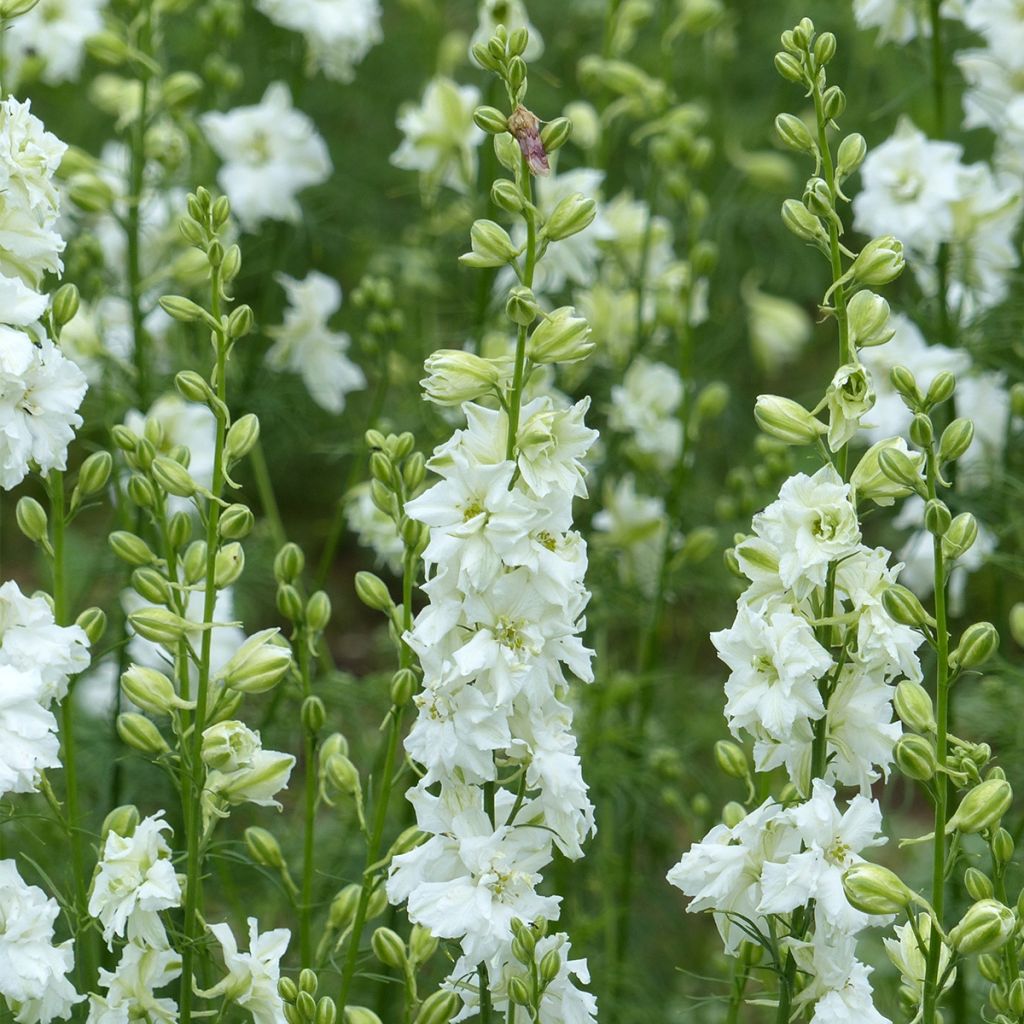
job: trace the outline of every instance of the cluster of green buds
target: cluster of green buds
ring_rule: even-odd
[[[557,978],[562,967],[562,956],[556,948],[550,948],[538,958],[538,943],[547,935],[547,923],[542,917],[529,926],[517,918],[512,920],[513,935],[512,952],[517,964],[510,964],[507,970],[507,990],[510,1005],[524,1008],[530,1020],[540,1020],[541,1003],[550,984]]]
[[[282,1000],[284,1017],[287,1024],[335,1024],[338,1016],[336,1003],[331,997],[326,995],[316,998],[319,985],[316,973],[312,969],[306,968],[300,972],[297,982],[285,977],[278,982],[278,993]]]
[[[833,153],[828,134],[844,111],[847,102],[840,87],[828,84],[826,68],[836,53],[836,38],[831,32],[816,33],[812,22],[805,17],[795,28],[782,33],[782,48],[774,60],[780,75],[804,88],[814,104],[814,123],[809,125],[795,114],[783,113],[776,118],[775,130],[784,146],[813,160],[815,166],[800,199],[787,199],[782,208],[782,221],[792,233],[821,252],[829,264],[832,282],[820,304],[822,314],[836,319],[839,332],[841,364],[817,406],[810,410],[791,399],[768,395],[758,398],[755,415],[762,430],[786,444],[827,444],[827,451],[837,453],[843,450],[876,400],[869,375],[858,359],[858,349],[884,344],[893,337],[887,302],[871,289],[890,283],[901,273],[904,263],[901,243],[891,235],[870,240],[858,254],[842,243],[843,225],[839,205],[850,201],[842,190],[843,183],[859,168],[866,154],[866,142],[858,132],[844,136]],[[817,416],[827,410],[828,424]]]
[[[440,941],[421,925],[413,925],[407,943],[392,929],[384,926],[376,928],[371,939],[371,948],[375,957],[385,967],[400,972],[405,990],[405,1019],[417,1024],[447,1024],[458,1008],[460,1000],[454,991],[446,989],[436,991],[425,999],[419,999],[416,975],[433,956]]]

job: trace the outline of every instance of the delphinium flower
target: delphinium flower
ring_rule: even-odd
[[[235,108],[227,112],[208,112],[200,117],[200,125],[213,149],[223,162],[217,182],[230,199],[234,213],[245,230],[252,231],[265,219],[298,221],[302,215],[296,193],[327,180],[333,168],[326,146],[310,117],[293,107],[291,94],[285,82],[272,82],[258,104]]]
[[[682,454],[683,436],[682,425],[675,413],[683,397],[683,385],[676,370],[667,364],[652,361],[640,356],[633,360],[620,385],[614,385],[611,392],[612,408],[609,421],[612,428],[629,434],[633,445],[642,456],[649,456],[656,467],[663,471],[675,464]]]
[[[424,680],[406,749],[422,767],[422,778],[409,794],[425,843],[392,859],[387,891],[392,902],[406,902],[410,918],[438,937],[458,940],[464,955],[444,985],[463,998],[465,1016],[478,1007],[484,1020],[513,1001],[532,1007],[533,1020],[591,1022],[596,1006],[572,981],[586,978],[585,964],[563,960],[566,936],[546,937],[546,922],[557,918],[560,898],[537,890],[556,847],[573,860],[595,827],[571,727],[568,674],[589,682],[591,653],[579,638],[589,594],[585,590],[586,548],[572,526],[572,501],[586,495],[583,460],[597,435],[583,423],[588,400],[565,408],[543,394],[525,403],[526,381],[540,365],[574,362],[589,354],[588,325],[570,307],[544,312],[531,290],[538,256],[536,237],[550,230],[552,248],[593,222],[595,203],[575,194],[559,215],[558,229],[528,203],[521,283],[510,290],[508,310],[518,335],[513,358],[490,359],[458,351],[439,351],[426,361],[425,397],[444,406],[461,405],[467,423],[427,461],[440,480],[405,506],[406,515],[428,527],[426,605],[404,638],[419,658]],[[548,167],[547,152],[564,139],[558,120],[539,134],[536,119],[520,105],[526,83],[509,79],[510,60],[520,67],[529,34],[498,29],[491,42],[474,47],[474,57],[505,80],[513,115],[481,107],[474,116],[494,137],[502,161],[514,175],[499,186],[528,197],[533,194],[532,175]],[[475,267],[514,265],[520,250],[497,223],[478,220],[471,231],[472,249],[462,261]],[[546,941],[551,947],[539,972],[533,955]],[[514,789],[501,781],[510,768],[519,781]]]
[[[107,0],[41,0],[25,13],[11,20],[4,32],[6,66],[10,83],[21,81],[30,66],[39,79],[49,85],[79,80],[87,41],[104,29],[102,16],[107,6]]]
[[[380,26],[381,10],[378,0],[257,0],[255,7],[277,25],[302,34],[307,44],[309,65],[316,70],[322,70],[327,78],[341,82],[352,82],[357,67],[369,51],[384,38]]]
[[[338,283],[320,272],[311,272],[302,281],[283,274],[277,276],[286,292],[289,302],[282,325],[267,329],[274,342],[266,357],[271,367],[299,373],[315,402],[329,412],[339,413],[344,409],[347,393],[366,387],[366,379],[361,369],[346,355],[351,340],[347,334],[329,329],[327,324],[330,317],[340,308],[342,296]]]

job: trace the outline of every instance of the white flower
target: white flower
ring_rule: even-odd
[[[171,997],[156,997],[155,992],[181,976],[181,957],[176,951],[166,948],[154,948],[131,942],[124,946],[121,957],[114,973],[101,968],[99,974],[99,983],[107,988],[107,995],[90,994],[90,1004],[87,1024],[125,1024],[144,1019],[154,1024],[176,1024],[178,1017],[178,1006]]]
[[[353,488],[345,498],[345,518],[349,530],[357,535],[359,546],[373,551],[378,563],[385,565],[396,575],[401,573],[405,547],[393,520],[373,502],[369,483],[362,483]]]
[[[426,85],[420,105],[405,104],[398,112],[398,127],[405,138],[391,157],[391,163],[402,169],[420,172],[423,194],[431,200],[442,185],[464,193],[476,179],[477,150],[485,135],[473,122],[473,112],[480,102],[480,92],[475,86],[461,86],[447,78],[437,76]]]
[[[8,490],[16,486],[25,478],[33,462],[44,473],[52,469],[65,469],[67,448],[82,420],[77,411],[84,397],[87,387],[84,375],[49,339],[43,338],[38,345],[22,332],[0,326],[0,489]]]
[[[638,494],[633,475],[627,475],[616,481],[607,480],[603,493],[602,508],[593,516],[594,544],[616,549],[616,569],[623,583],[637,586],[647,596],[654,596],[660,571],[667,525],[663,500],[659,497]]]
[[[911,251],[927,261],[934,260],[940,244],[950,239],[953,231],[953,216],[951,204],[963,196],[960,176],[962,148],[951,142],[930,140],[904,116],[892,137],[868,153],[861,168],[862,187],[854,200],[855,228],[872,236],[893,234]]]
[[[815,1002],[814,1011],[810,1024],[891,1024],[888,1018],[883,1017],[874,1006],[871,987],[868,978],[873,969],[855,959],[855,939],[829,928],[823,928],[816,932],[811,943],[788,943],[800,970],[810,981],[793,1002],[800,1004]]]
[[[766,864],[762,874],[763,895],[757,909],[762,913],[787,913],[814,900],[816,920],[821,931],[830,928],[852,935],[873,922],[871,917],[855,909],[848,903],[842,884],[842,875],[852,865],[863,861],[859,854],[862,849],[885,844],[886,838],[879,835],[881,827],[881,811],[877,802],[860,795],[854,797],[842,815],[836,807],[834,787],[819,778],[813,782],[811,799],[784,812],[804,846],[803,852],[793,853],[783,862]]]
[[[0,663],[0,794],[35,792],[43,769],[60,767],[56,718],[41,702],[45,688],[38,671],[34,668],[22,670]]]
[[[612,407],[610,424],[614,429],[630,433],[637,449],[642,453],[651,455],[659,469],[670,468],[682,454],[683,436],[682,426],[676,414],[683,397],[683,385],[675,368],[640,356],[634,359],[624,376],[622,384],[611,388]]]
[[[1011,414],[1011,402],[1006,376],[1001,372],[989,371],[962,376],[958,380],[954,399],[957,415],[969,418],[975,424],[972,444],[957,462],[957,483],[959,487],[971,488],[986,485],[994,468],[1000,465],[1006,443]]]
[[[200,115],[200,124],[211,146],[223,162],[217,181],[231,201],[232,210],[246,230],[253,230],[265,219],[299,221],[301,209],[295,197],[302,189],[325,182],[333,170],[326,145],[308,116],[293,108],[290,91],[282,81],[268,85],[260,104],[236,108],[226,113],[210,112]]]
[[[171,859],[171,849],[162,833],[171,831],[170,825],[162,819],[162,811],[141,820],[130,837],[112,831],[108,833],[93,879],[88,906],[89,913],[101,921],[105,941],[112,949],[114,936],[127,937],[129,941],[155,948],[166,948],[167,940],[158,912],[181,904],[181,889]]]
[[[964,8],[963,20],[966,25],[983,36],[989,48],[1002,60],[1019,69],[1024,48],[1024,21],[1021,17],[1019,6],[1014,0],[971,0]]]
[[[786,741],[799,718],[816,720],[824,715],[825,709],[817,687],[818,680],[832,668],[832,656],[816,640],[812,628],[805,619],[785,609],[761,612],[740,604],[733,627],[710,634],[720,659],[731,669],[725,690],[727,696],[726,713],[732,731],[762,729],[776,739]]]
[[[0,104],[0,173],[5,203],[16,203],[19,207],[32,211],[41,226],[53,224],[59,209],[59,197],[53,178],[67,149],[66,145],[51,133],[45,130],[42,122],[30,112],[30,101],[20,103],[12,97]],[[25,23],[19,18],[12,22],[10,30]],[[36,14],[47,2],[43,0],[30,14]]]
[[[41,0],[25,14],[11,20],[5,30],[5,46],[11,80],[10,84],[18,80],[26,60],[32,57],[41,62],[40,78],[50,86],[66,81],[76,81],[80,75],[87,40],[103,29],[102,13],[107,5],[107,0]]]
[[[289,305],[282,325],[268,329],[268,335],[276,340],[266,357],[269,364],[276,369],[286,369],[300,374],[314,401],[328,412],[339,413],[344,410],[346,394],[366,387],[366,379],[361,369],[346,356],[351,338],[346,334],[330,330],[327,325],[329,319],[341,306],[341,290],[337,282],[319,272],[311,272],[301,281],[283,274],[276,275],[287,292]]]
[[[931,917],[925,913],[919,913],[915,919],[916,930],[910,921],[894,928],[896,939],[884,938],[883,944],[890,960],[899,971],[903,985],[915,994],[918,1004],[923,997],[927,963],[927,952],[930,947],[931,929]],[[939,977],[944,978],[943,992],[953,985],[956,977],[956,968],[946,974],[952,953],[945,943],[940,945],[939,964]]]
[[[309,61],[312,66],[321,69],[328,78],[341,82],[350,82],[354,78],[355,66],[362,62],[369,50],[383,39],[380,26],[381,10],[377,0],[257,0],[255,7],[277,25],[303,34],[309,50]]]
[[[286,953],[291,934],[288,929],[275,929],[260,936],[256,917],[249,917],[247,921],[249,930],[249,953],[240,952],[230,926],[226,923],[212,924],[208,928],[221,945],[227,976],[210,990],[200,993],[207,999],[223,997],[236,1003],[251,1014],[256,1024],[284,1024],[284,1005],[278,990],[280,975],[280,960]]]
[[[862,28],[879,28],[878,40],[883,43],[890,41],[903,46],[919,35],[930,36],[930,25],[926,3],[921,0],[853,0],[853,12],[857,25]]]
[[[57,946],[53,944],[54,922],[61,911],[56,899],[48,898],[40,888],[26,884],[20,876],[15,860],[0,860],[0,991],[19,1024],[47,1024],[54,1019],[68,1020],[73,1005],[82,1000],[66,976],[75,966],[71,939]]]
[[[645,284],[650,285],[665,273],[674,258],[672,229],[668,220],[660,215],[654,215],[645,201],[634,199],[630,192],[624,191],[604,205],[602,210],[604,221],[611,228],[612,238],[602,245],[614,256],[614,261],[626,276],[628,283],[636,283],[643,273]]]
[[[750,924],[767,934],[767,924],[759,908],[762,897],[761,878],[766,863],[787,857],[799,850],[799,839],[782,807],[769,799],[731,828],[723,824],[715,826],[701,842],[693,845],[668,873],[667,880],[693,899],[686,909],[691,913],[712,909],[727,952],[735,955],[740,943],[748,937],[745,927]]]

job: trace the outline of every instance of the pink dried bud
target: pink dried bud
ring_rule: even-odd
[[[540,136],[539,122],[535,115],[523,106],[519,104],[508,118],[507,125],[509,131],[517,141],[531,173],[536,176],[546,176],[551,172],[546,150]]]

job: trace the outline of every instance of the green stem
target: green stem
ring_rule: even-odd
[[[486,963],[482,961],[478,966],[479,990],[479,1017],[482,1024],[492,1024],[493,1016],[493,1008],[489,980],[489,975]]]
[[[742,953],[735,965],[733,975],[729,1006],[725,1024],[738,1024],[740,1010],[743,1004],[743,998],[748,980],[750,963],[748,957],[748,948],[744,946]]]
[[[202,742],[206,719],[211,667],[212,628],[205,628],[202,634],[191,751],[192,801],[186,812],[187,842],[187,873],[180,1003],[181,1024],[189,1024],[191,1017],[194,954],[200,926],[200,901],[202,846],[202,797],[205,775],[202,759]],[[207,506],[207,556],[204,589],[203,625],[213,623],[216,598],[216,561],[220,504],[214,500]],[[224,453],[226,426],[225,415],[218,410],[211,493],[218,498],[224,486]],[[227,339],[219,328],[215,335],[216,361],[214,382],[221,409],[226,407],[226,375]],[[219,272],[215,270],[212,277],[211,312],[216,321],[221,321]]]
[[[280,550],[287,541],[287,536],[280,513],[261,441],[258,437],[250,453],[251,466],[264,515],[268,521],[275,550]]]
[[[941,7],[942,0],[929,0],[929,16],[931,31],[931,76],[934,128],[934,138],[943,140],[946,136],[946,62]],[[953,327],[948,305],[949,256],[949,243],[943,243],[939,249],[936,264],[938,315],[941,340],[947,346],[953,344]]]
[[[936,636],[936,729],[935,754],[938,767],[934,781],[935,805],[931,902],[937,921],[942,925],[945,891],[946,849],[946,829],[948,805],[948,777],[946,773],[949,719],[949,687],[948,650],[949,640],[946,601],[946,575],[941,540],[937,535],[933,541]],[[922,1024],[936,1024],[939,998],[938,975],[943,942],[938,930],[933,928],[927,957],[922,1016]],[[939,473],[935,449],[928,453],[928,498],[936,498],[936,483]]]
[[[305,739],[305,809],[300,931],[301,962],[304,968],[313,966],[312,926],[312,896],[314,871],[316,799],[317,795],[316,735],[304,727]],[[304,633],[299,636],[298,658],[304,698],[311,695],[310,663],[308,639]]]

